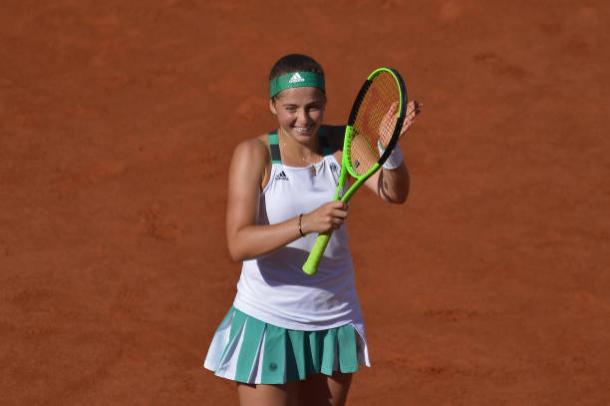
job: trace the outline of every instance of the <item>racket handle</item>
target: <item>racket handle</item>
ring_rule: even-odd
[[[318,265],[321,259],[330,240],[331,234],[319,234],[306,261],[303,266],[302,269],[307,275],[312,276],[316,274],[317,272]]]

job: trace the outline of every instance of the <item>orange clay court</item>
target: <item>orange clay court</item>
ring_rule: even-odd
[[[287,52],[309,53],[326,68],[328,100],[327,123],[344,123],[360,83],[373,68],[384,64],[398,69],[406,79],[410,95],[425,104],[423,112],[401,143],[413,178],[410,198],[404,206],[383,205],[368,192],[360,192],[351,203],[349,227],[373,367],[357,372],[349,397],[349,405],[610,405],[610,235],[609,72],[610,12],[607,1],[529,1],[421,0],[269,2],[176,0],[94,2],[65,0],[47,2],[8,0],[0,12],[0,403],[6,405],[211,405],[237,403],[235,386],[201,368],[213,332],[233,300],[240,266],[229,259],[224,236],[227,166],[236,143],[271,129],[275,123],[267,107],[267,73],[274,61]]]

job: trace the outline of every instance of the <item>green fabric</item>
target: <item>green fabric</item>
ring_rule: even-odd
[[[324,77],[320,74],[313,72],[306,72],[293,72],[279,76],[271,80],[270,83],[269,92],[270,98],[272,98],[282,91],[289,88],[304,87],[316,87],[322,90],[325,89]]]
[[[320,371],[321,372],[327,375],[332,375],[336,354],[337,340],[336,342],[337,333],[337,329],[326,330],[323,342],[323,346],[322,361]]]
[[[272,163],[282,163],[281,158],[281,154],[279,146],[279,138],[277,130],[273,130],[267,134],[269,149]],[[318,134],[318,138],[320,143],[322,147],[322,153],[324,156],[331,155],[333,152],[329,145],[328,134],[328,127],[323,125],[319,127]]]
[[[305,342],[304,335],[305,331],[295,330],[287,330],[288,335],[287,348],[287,355],[288,359],[287,365],[288,367],[287,372],[287,380],[301,380],[306,378],[306,358],[304,342]]]
[[[358,363],[356,358],[352,355],[357,353],[355,332],[352,326],[348,325],[339,328],[337,333],[339,353],[339,366],[341,371],[346,372],[353,372],[357,370]]]
[[[229,338],[222,357],[229,349],[234,348],[241,339],[241,345],[237,360],[237,371],[234,379],[239,382],[253,383],[258,365],[262,367],[261,384],[282,384],[288,381],[302,380],[313,374],[332,375],[336,365],[339,372],[348,373],[357,372],[358,362],[355,328],[350,324],[321,331],[305,331],[281,328],[264,322],[247,315],[233,307],[225,318],[230,317],[231,327]],[[258,363],[262,353],[262,363]]]
[[[253,365],[256,360],[262,337],[265,330],[265,323],[257,319],[250,317],[248,317],[245,324],[245,330],[243,334],[244,337],[242,343],[237,364],[237,369],[236,380],[242,382],[248,381],[253,368]]]
[[[278,133],[274,131],[268,134],[268,139],[269,145],[277,145],[279,144]]]
[[[319,373],[321,370],[321,365],[323,350],[324,332],[318,331],[314,331],[312,332],[307,332],[308,338],[308,345],[309,343],[311,357],[307,357],[311,360],[311,371],[308,371],[308,373]]]
[[[248,316],[245,314],[241,312],[236,309],[233,309],[233,316],[231,325],[230,336],[230,340],[232,341],[237,335],[240,331]]]
[[[272,163],[281,163],[281,155],[279,147],[279,140],[277,131],[273,131],[273,132],[268,133],[268,139],[269,147],[271,158]]]
[[[244,324],[247,316],[233,308],[232,308],[226,317],[232,317],[231,326],[228,344],[224,349],[222,356],[219,358],[222,360],[224,359],[228,350],[232,348],[235,344],[236,339],[238,338]]]
[[[331,155],[333,152],[328,143],[329,143],[328,134],[328,127],[326,126],[321,126],[318,131],[319,142],[325,144],[322,149],[322,153],[324,156]]]
[[[264,346],[263,361],[262,382],[266,384],[281,384],[285,382],[285,377],[284,377],[286,362],[286,329],[267,324],[265,340]]]

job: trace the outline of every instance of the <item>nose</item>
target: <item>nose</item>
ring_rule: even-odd
[[[303,126],[309,123],[310,119],[310,118],[306,109],[299,109],[297,112],[297,124],[301,126]]]

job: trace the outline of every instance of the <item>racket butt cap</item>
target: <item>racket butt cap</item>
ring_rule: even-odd
[[[302,268],[303,272],[309,276],[314,276],[317,272],[317,264],[314,264],[313,261],[309,261],[309,259],[303,266]]]
[[[319,263],[329,242],[330,238],[330,234],[320,234],[317,238],[307,259],[302,268],[303,272],[311,277],[317,273]]]

